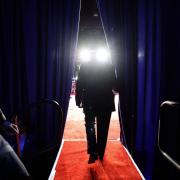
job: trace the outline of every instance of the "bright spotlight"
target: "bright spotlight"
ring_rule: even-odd
[[[110,54],[108,50],[106,49],[98,49],[96,53],[96,59],[100,62],[107,62],[109,60],[110,56]]]
[[[90,60],[91,56],[91,55],[90,51],[86,49],[82,49],[79,54],[79,56],[80,60],[86,62]]]

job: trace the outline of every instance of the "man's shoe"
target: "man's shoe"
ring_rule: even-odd
[[[95,163],[95,162],[98,158],[99,157],[95,154],[96,155],[90,155],[89,157],[88,164],[90,164]]]
[[[99,156],[100,161],[102,162],[103,160],[103,156]]]

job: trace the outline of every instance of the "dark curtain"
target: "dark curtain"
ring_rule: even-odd
[[[107,42],[110,49],[111,53],[112,60],[115,65],[117,74],[118,81],[118,85],[120,90],[119,94],[120,96],[121,115],[123,123],[123,128],[126,138],[122,137],[123,142],[132,153],[134,145],[134,131],[136,112],[136,107],[135,107],[137,99],[136,94],[137,79],[136,74],[136,69],[137,65],[136,61],[137,51],[137,45],[136,41],[137,37],[136,23],[137,19],[136,15],[137,13],[137,1],[130,2],[132,1],[115,0],[111,1],[105,0],[99,0],[97,2],[102,22],[104,29]]]
[[[0,3],[0,81],[0,106],[7,116],[16,111],[21,110],[28,104],[44,98],[53,99],[59,102],[62,106],[65,118],[68,106],[71,84],[72,73],[75,55],[75,51],[77,39],[80,5],[80,0],[33,0],[29,1],[17,0],[1,0]]]
[[[179,58],[180,34],[179,36],[180,20],[180,14],[178,10],[180,8],[180,4],[178,0],[171,1],[151,0],[137,0],[133,1],[127,0],[97,0],[97,3],[108,44],[111,50],[112,56],[117,72],[120,90],[120,110],[125,137],[123,140],[124,145],[126,140],[127,147],[133,157],[147,179],[152,179],[155,172],[154,177],[157,178],[159,174],[165,174],[166,170],[162,170],[165,165],[160,163],[157,166],[157,162],[159,162],[160,156],[157,149],[157,134],[159,114],[160,104],[165,100],[169,100],[180,101],[180,74],[179,67],[180,63]],[[162,171],[157,172],[160,168]],[[174,177],[171,173],[171,177]]]

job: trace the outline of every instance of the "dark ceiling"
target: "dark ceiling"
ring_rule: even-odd
[[[105,39],[101,23],[99,14],[98,13],[97,5],[96,4],[96,0],[81,0],[81,7],[80,20],[79,33],[78,44],[79,46],[83,46],[89,44],[94,46],[96,43],[97,47],[99,44],[104,44],[105,40]]]
[[[98,10],[96,4],[96,0],[81,0],[81,5],[80,22],[80,29],[81,27],[84,28],[101,28],[101,25],[98,13]]]
[[[92,16],[96,13],[98,12],[96,4],[96,0],[81,0],[81,16]]]

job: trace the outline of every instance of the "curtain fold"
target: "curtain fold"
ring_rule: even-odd
[[[80,9],[80,0],[33,0],[29,1],[17,0],[2,0],[0,3],[0,81],[0,106],[7,116],[9,118],[11,114],[19,111],[23,111],[24,107],[33,102],[43,99],[52,99],[58,101],[62,106],[64,114],[63,126],[65,122],[71,88],[72,78],[78,32]],[[53,133],[50,129],[49,133]]]
[[[178,55],[180,39],[179,31],[180,23],[179,24],[180,14],[177,8],[180,8],[180,4],[178,0],[174,0],[173,2],[157,0],[137,0],[133,1],[127,0],[97,0],[97,4],[106,36],[112,55],[113,60],[116,67],[119,81],[120,91],[120,100],[122,120],[128,150],[130,151],[133,157],[147,179],[157,178],[157,176],[166,172],[168,178],[168,170],[169,164],[165,169],[166,163],[156,165],[160,158],[157,149],[157,134],[159,115],[160,104],[165,100],[169,99],[170,100],[179,101],[180,96],[178,92],[180,87],[180,71],[176,68],[179,67]],[[175,173],[170,173],[174,177],[176,177]]]
[[[107,42],[109,46],[111,53],[112,60],[115,65],[117,73],[118,82],[119,82],[120,95],[120,99],[121,113],[123,124],[125,136],[127,138],[122,138],[122,141],[127,143],[127,147],[132,154],[134,145],[134,131],[136,111],[135,107],[136,103],[136,83],[137,79],[136,74],[136,69],[137,45],[136,41],[137,37],[136,24],[137,18],[136,14],[137,14],[137,7],[136,1],[130,2],[131,1],[115,0],[111,1],[105,0],[97,0],[97,3],[101,17],[102,23],[105,33]],[[131,5],[128,4],[131,3]]]

